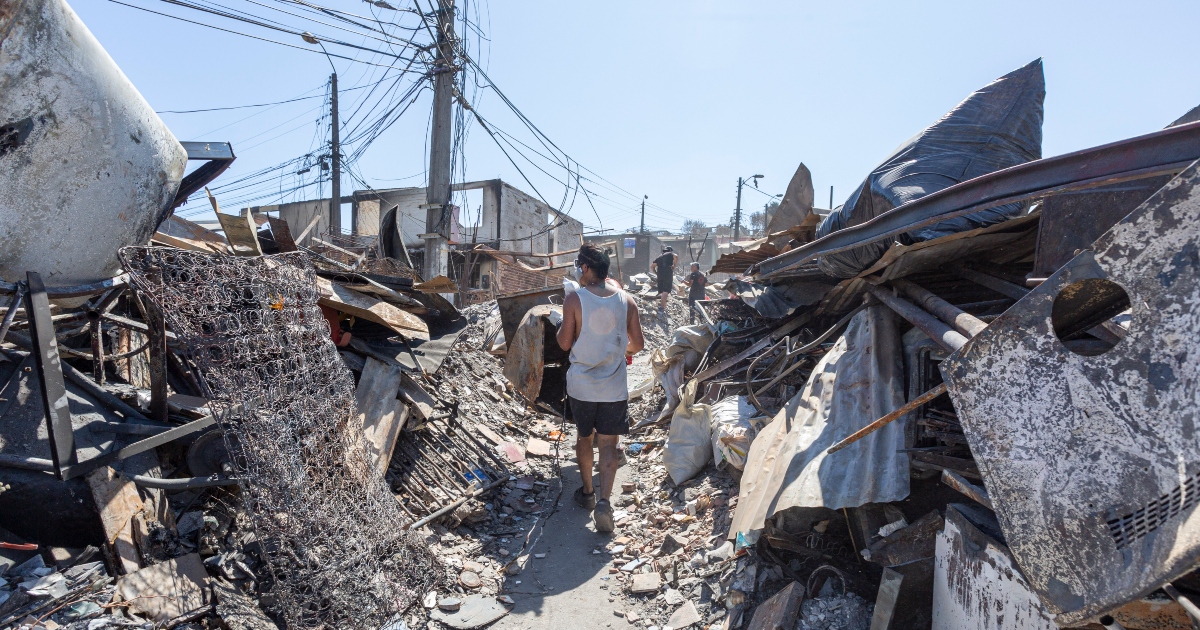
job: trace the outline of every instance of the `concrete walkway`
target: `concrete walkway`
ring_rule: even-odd
[[[606,554],[594,555],[591,550],[602,549],[611,540],[612,534],[595,533],[590,511],[575,506],[572,496],[581,483],[576,464],[571,461],[563,466],[564,489],[559,510],[547,520],[540,541],[527,553],[547,555],[544,559],[531,559],[530,564],[520,575],[507,578],[505,593],[514,599],[515,605],[509,615],[489,627],[498,630],[580,630],[609,627],[629,627],[625,619],[616,617],[613,611],[619,607],[620,583],[610,577],[608,571],[610,555]],[[628,467],[618,469],[616,487],[629,478]],[[618,601],[612,602],[607,588],[614,588]]]

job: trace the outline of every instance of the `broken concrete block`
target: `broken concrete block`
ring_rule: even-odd
[[[666,605],[675,606],[682,604],[684,602],[684,598],[682,594],[679,590],[672,588],[668,588],[664,593],[664,598]]]
[[[526,450],[527,454],[535,456],[550,456],[552,447],[550,443],[536,438],[530,438],[526,446]]]
[[[436,609],[430,612],[430,618],[448,626],[461,630],[469,630],[487,625],[506,615],[509,611],[503,604],[494,598],[481,595],[471,595],[462,600],[460,608],[453,613]]]
[[[678,609],[672,615],[665,627],[674,630],[680,630],[691,626],[700,622],[701,618],[695,606],[691,601],[687,601]]]
[[[192,611],[205,605],[205,590],[208,578],[199,554],[193,553],[145,568],[120,578],[117,583],[117,591],[124,600],[130,602],[131,609],[156,621],[166,621]]]
[[[639,574],[634,575],[631,587],[631,593],[638,594],[656,592],[661,588],[661,578],[659,574],[655,572]]]
[[[458,598],[450,597],[440,599],[437,603],[439,609],[447,611],[457,611],[461,608],[462,600]]]
[[[668,534],[664,539],[659,549],[662,555],[669,555],[685,547],[689,542],[686,537],[673,534]]]
[[[793,581],[778,593],[760,605],[755,611],[747,630],[789,630],[795,625],[804,597],[804,587]]]

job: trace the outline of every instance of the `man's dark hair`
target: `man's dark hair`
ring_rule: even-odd
[[[608,273],[610,266],[610,259],[607,254],[594,244],[590,243],[585,243],[580,248],[577,256],[580,263],[585,264],[601,279],[608,277]]]

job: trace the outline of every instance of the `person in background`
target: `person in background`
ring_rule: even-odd
[[[559,346],[570,353],[570,366],[566,374],[568,402],[573,420],[577,427],[576,456],[583,484],[574,494],[574,500],[581,507],[592,510],[597,532],[613,532],[615,525],[610,499],[619,462],[618,444],[620,436],[629,432],[628,405],[627,358],[642,350],[645,344],[636,302],[625,292],[607,281],[610,260],[608,255],[591,243],[580,247],[573,274],[582,287],[567,294],[563,306],[563,317],[556,336]],[[599,488],[593,482],[593,441],[599,446]]]
[[[683,280],[683,284],[688,287],[689,321],[690,324],[695,322],[696,302],[705,298],[705,288],[707,284],[707,276],[700,271],[700,264],[693,261],[690,265],[690,272]]]
[[[654,261],[655,271],[657,278],[657,288],[659,293],[660,305],[660,312],[665,312],[667,307],[667,302],[673,286],[673,271],[674,267],[677,262],[677,256],[673,251],[673,247],[667,246],[662,249],[662,255]]]

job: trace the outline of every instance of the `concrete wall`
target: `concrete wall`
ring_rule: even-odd
[[[659,238],[651,234],[628,233],[612,235],[590,235],[584,237],[584,241],[592,243],[602,247],[606,245],[615,249],[611,260],[610,277],[619,277],[624,282],[634,275],[649,272],[650,263],[661,254],[662,243]],[[634,245],[632,256],[625,256],[628,252],[624,246],[626,239],[633,239]]]
[[[298,240],[298,244],[307,246],[311,244],[313,236],[326,233],[329,227],[328,215],[330,199],[321,199],[283,204],[253,207],[252,211],[259,214],[272,213],[277,213],[280,218],[287,222],[289,230],[294,238],[298,237],[308,226],[315,216],[320,215],[321,219],[302,241]]]

